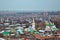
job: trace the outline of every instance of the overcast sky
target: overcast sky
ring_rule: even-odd
[[[60,11],[60,0],[0,0],[0,11],[6,10],[15,11]]]

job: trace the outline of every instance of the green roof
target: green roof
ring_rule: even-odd
[[[10,33],[6,31],[4,31],[3,34],[4,35],[8,36]]]
[[[33,33],[38,34],[40,33],[37,31]]]
[[[47,26],[55,26],[53,23],[49,23]]]
[[[57,28],[52,28],[55,30],[60,30]]]
[[[30,33],[34,32],[34,30],[29,30]]]

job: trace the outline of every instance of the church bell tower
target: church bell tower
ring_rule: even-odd
[[[35,21],[33,17],[32,26],[33,30],[35,30]]]

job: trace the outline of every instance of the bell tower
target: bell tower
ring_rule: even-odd
[[[35,21],[33,17],[32,25],[32,29],[35,30]]]

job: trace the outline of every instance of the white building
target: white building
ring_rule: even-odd
[[[35,30],[35,21],[33,17],[32,26],[33,30]]]

